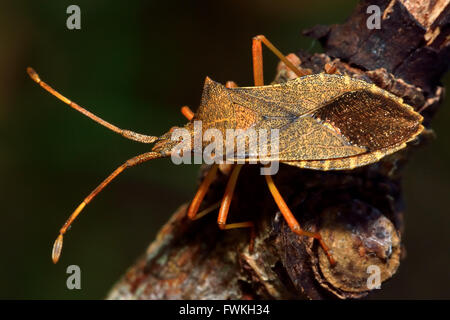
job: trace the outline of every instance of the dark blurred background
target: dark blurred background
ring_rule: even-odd
[[[0,135],[1,139],[0,176],[1,217],[0,222],[0,298],[64,299],[103,298],[114,283],[146,248],[158,229],[179,205],[190,200],[195,191],[198,166],[176,166],[168,160],[158,160],[131,169],[123,174],[85,210],[66,238],[62,259],[58,265],[53,265],[50,258],[51,246],[63,222],[84,197],[113,170],[127,159],[148,150],[148,146],[129,141],[105,129],[72,110],[33,83],[25,72],[26,66],[33,66],[43,79],[72,99],[107,120],[121,127],[144,133],[158,135],[185,121],[179,111],[180,106],[186,104],[196,110],[206,75],[222,83],[231,79],[242,85],[252,85],[251,37],[263,33],[285,53],[300,50],[321,51],[319,44],[301,35],[301,30],[316,24],[342,23],[352,10],[357,1],[324,0],[320,1],[119,1],[2,1],[0,5]],[[432,124],[439,138],[414,156],[405,173],[404,189],[407,206],[405,243],[408,254],[396,276],[370,298],[450,298],[450,213],[447,202],[450,194],[449,143],[450,100],[446,99]],[[82,273],[82,290],[66,289],[66,267],[72,264],[80,265]],[[81,30],[68,30],[66,9],[71,3],[81,6]],[[273,78],[277,60],[265,51],[265,79]],[[445,80],[448,89],[450,81],[448,74]]]

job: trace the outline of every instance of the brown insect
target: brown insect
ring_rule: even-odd
[[[253,39],[252,53],[253,57],[254,87],[239,88],[234,82],[229,82],[224,86],[206,77],[201,103],[196,115],[187,107],[182,107],[181,111],[189,121],[184,128],[193,134],[193,120],[201,120],[203,129],[214,128],[225,134],[226,129],[279,129],[278,152],[274,155],[276,160],[289,165],[318,170],[338,170],[351,169],[373,163],[403,148],[423,131],[422,117],[399,98],[372,84],[345,76],[334,74],[335,68],[327,66],[326,73],[309,75],[294,65],[261,34]],[[156,143],[150,151],[130,159],[120,166],[83,200],[62,227],[54,244],[52,255],[53,263],[57,262],[62,251],[63,236],[85,206],[118,175],[125,169],[150,160],[171,156],[173,148],[179,142],[171,140],[171,131],[159,137],[145,135],[121,129],[101,119],[65,97],[43,82],[32,68],[27,68],[29,75],[39,85],[62,101],[98,123],[129,139],[144,143]],[[299,77],[286,83],[263,86],[262,42]],[[270,175],[265,178],[272,196],[293,232],[301,236],[313,237],[319,241],[331,264],[335,263],[329,250],[319,234],[303,230],[281,196]],[[232,169],[219,210],[218,224],[221,229],[244,228],[254,228],[254,221],[226,224],[227,216],[237,180],[242,164],[235,163]],[[187,216],[192,219],[202,216],[214,208],[198,212],[201,203],[217,173],[218,165],[214,163],[201,184],[188,209]],[[256,155],[247,154],[245,161],[255,160]]]

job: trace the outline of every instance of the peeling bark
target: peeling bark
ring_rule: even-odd
[[[320,172],[281,165],[275,181],[289,206],[304,229],[320,232],[333,251],[338,266],[331,269],[325,255],[316,242],[293,234],[280,215],[256,166],[244,166],[230,210],[230,222],[252,220],[258,224],[254,250],[249,252],[249,233],[242,229],[219,231],[214,213],[196,221],[190,221],[186,216],[186,204],[181,206],[159,233],[144,255],[127,272],[108,294],[108,299],[301,299],[360,298],[371,292],[367,285],[367,266],[380,267],[382,282],[395,275],[404,251],[401,244],[403,229],[403,205],[401,187],[401,170],[414,148],[433,137],[432,130],[426,130],[417,141],[405,150],[396,153],[375,164],[350,171],[332,172]],[[361,2],[343,25],[318,26],[306,31],[306,35],[319,39],[325,50],[324,54],[297,53],[302,67],[315,73],[322,72],[326,63],[332,63],[340,73],[366,80],[401,97],[425,117],[424,123],[429,129],[431,118],[445,91],[439,85],[440,78],[447,71],[450,60],[450,0],[404,0],[392,1],[373,0]],[[220,173],[204,200],[203,208],[221,200],[227,181],[227,172]],[[366,28],[367,5],[379,5],[382,11],[381,30]],[[275,82],[283,82],[294,76],[280,64]],[[201,172],[203,177],[208,168],[204,167]]]

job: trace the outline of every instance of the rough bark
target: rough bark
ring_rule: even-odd
[[[187,205],[182,205],[162,229],[147,251],[113,288],[109,294],[109,299],[299,299],[360,298],[370,293],[367,284],[369,265],[379,266],[383,282],[394,275],[402,258],[403,208],[401,186],[401,169],[415,147],[432,137],[432,130],[426,130],[417,141],[407,148],[372,165],[350,171],[332,172],[320,172],[281,165],[275,181],[290,207],[304,228],[321,233],[326,243],[332,247],[337,266],[330,267],[326,257],[315,241],[309,238],[301,238],[292,233],[280,215],[256,166],[245,166],[242,171],[230,211],[231,222],[252,219],[258,223],[254,251],[249,252],[249,233],[242,229],[219,231],[214,213],[193,223],[185,215]],[[371,0],[362,1],[343,25],[317,26],[303,33],[319,40],[325,49],[325,54],[296,53],[301,60],[301,67],[315,73],[323,71],[325,63],[334,64],[339,72],[369,81],[401,97],[425,117],[424,123],[429,129],[431,117],[443,95],[443,88],[439,86],[440,77],[447,71],[450,60],[450,0],[402,0],[394,1]],[[227,171],[220,173],[204,200],[204,207],[221,200],[227,179]],[[368,5],[378,5],[382,11],[381,29],[369,30],[366,26]],[[293,76],[280,64],[275,82],[283,82]],[[202,178],[208,168],[202,168]]]

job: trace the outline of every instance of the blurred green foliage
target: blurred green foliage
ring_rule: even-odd
[[[66,9],[73,1],[60,0],[51,2],[31,1],[2,2],[0,13],[0,135],[1,139],[0,176],[1,211],[0,234],[0,298],[80,299],[103,298],[114,283],[145,249],[159,228],[179,205],[190,200],[195,190],[198,166],[176,166],[167,160],[158,160],[125,172],[87,208],[67,236],[61,262],[54,267],[50,258],[51,245],[61,225],[79,202],[109,173],[128,158],[148,150],[148,146],[128,141],[78,114],[36,86],[25,73],[26,66],[33,66],[44,80],[89,110],[120,127],[157,135],[185,122],[179,111],[180,106],[187,104],[195,110],[199,102],[204,79],[207,74],[219,83],[234,79],[239,85],[252,85],[250,44],[252,36],[263,33],[286,53],[301,49],[320,51],[318,43],[301,36],[301,30],[316,24],[342,23],[354,7],[356,1],[191,1],[76,1],[82,12],[82,29],[74,32],[66,28]],[[446,100],[433,124],[439,138],[412,159],[405,176],[405,194],[407,206],[405,244],[409,252],[398,273],[375,298],[450,298],[449,251],[450,217],[446,201],[450,191],[449,175],[449,100]],[[65,270],[70,263],[80,265],[82,272],[82,290],[67,291]],[[266,79],[273,78],[277,60],[269,54],[264,54]]]

